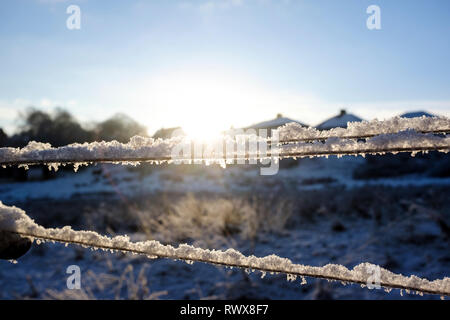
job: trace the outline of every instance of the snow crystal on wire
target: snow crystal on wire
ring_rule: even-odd
[[[283,145],[279,154],[283,154],[303,156],[335,154],[375,154],[405,150],[411,151],[414,155],[415,150],[441,150],[448,153],[450,146],[450,137],[440,137],[433,134],[424,134],[411,130],[391,134],[382,134],[366,140],[367,141],[358,141],[354,139],[344,139],[336,137],[329,138],[323,142],[318,141],[311,143],[307,142],[303,142],[296,144]]]
[[[46,164],[56,170],[60,164],[69,163],[74,163],[75,169],[81,165],[86,165],[92,162],[110,162],[126,164],[137,164],[141,161],[153,161],[157,163],[181,160],[185,163],[212,163],[229,164],[238,159],[254,160],[261,159],[315,156],[340,155],[377,154],[389,152],[415,152],[436,150],[446,152],[450,151],[450,137],[442,137],[431,134],[418,133],[412,130],[393,134],[384,134],[362,141],[358,141],[354,139],[330,138],[324,141],[306,142],[278,146],[272,145],[266,154],[255,152],[242,154],[235,150],[228,154],[212,153],[208,154],[202,153],[198,159],[195,154],[186,158],[181,154],[179,158],[172,158],[171,152],[175,146],[187,143],[179,138],[164,140],[157,140],[135,136],[126,145],[116,141],[73,144],[63,147],[53,148],[48,144],[31,142],[24,148],[0,148],[0,164],[18,164],[26,168],[32,164]],[[258,143],[265,140],[259,138]]]
[[[117,141],[105,142],[105,141],[80,144],[76,143],[61,147],[53,148],[49,143],[41,143],[33,141],[23,148],[0,148],[0,163],[12,163],[16,162],[21,163],[46,162],[46,161],[54,163],[63,162],[79,162],[83,163],[103,159],[110,159],[120,161],[123,159],[140,159],[164,157],[170,157],[171,151],[173,147],[182,142],[182,137],[177,137],[165,140],[134,136],[128,143],[124,144]]]
[[[177,137],[164,140],[134,136],[125,144],[115,141],[109,142],[77,143],[57,148],[45,143],[31,142],[24,148],[0,148],[0,165],[12,165],[17,164],[26,168],[32,164],[46,164],[56,170],[60,164],[73,163],[76,170],[79,165],[85,165],[94,162],[115,162],[125,164],[136,164],[143,160],[158,163],[180,160],[184,163],[218,163],[224,166],[238,159],[253,160],[262,160],[272,158],[280,158],[310,156],[320,156],[354,154],[352,155],[391,152],[417,152],[434,150],[448,152],[450,148],[450,138],[422,132],[446,132],[450,130],[450,119],[443,117],[406,119],[397,117],[383,121],[357,122],[349,123],[347,129],[337,128],[322,132],[312,128],[304,128],[294,123],[286,125],[278,129],[281,141],[295,140],[297,144],[283,145],[279,146],[271,141],[270,151],[265,154],[261,153],[261,143],[268,143],[267,139],[253,135],[246,135],[244,140],[238,137],[225,136],[209,144],[201,144],[202,152],[191,155],[191,145],[195,145],[196,141],[191,141],[185,137]],[[246,139],[260,145],[259,151],[246,152],[242,154],[238,146],[246,146]],[[355,137],[367,137],[374,134],[375,137],[361,141],[356,141]],[[176,153],[177,157],[173,158],[175,149],[184,152],[188,150],[189,155]],[[232,149],[223,154],[223,146],[233,145]],[[311,143],[302,141],[309,138],[319,140]]]
[[[380,285],[389,288],[398,288],[412,291],[444,295],[450,295],[450,278],[446,277],[442,279],[431,281],[414,276],[407,277],[402,275],[393,273],[387,270],[369,263],[363,263],[356,266],[351,270],[341,265],[329,264],[322,267],[318,267],[294,264],[291,260],[273,255],[263,257],[245,256],[237,250],[231,249],[224,251],[203,249],[184,244],[175,247],[168,245],[164,245],[157,241],[131,242],[127,236],[118,236],[110,238],[91,231],[76,231],[68,226],[60,229],[46,228],[38,225],[19,208],[5,206],[0,201],[0,230],[8,231],[37,238],[53,241],[74,243],[113,251],[118,250],[144,254],[152,258],[159,257],[216,264],[266,272],[285,273],[291,281],[294,276],[306,276],[357,283],[365,286],[372,274],[368,271],[378,267],[380,271]]]
[[[396,117],[381,121],[376,119],[371,121],[349,122],[347,128],[336,128],[322,131],[312,127],[303,127],[297,123],[293,122],[278,128],[280,141],[301,140],[312,139],[316,140],[331,137],[363,137],[382,134],[394,133],[412,129],[418,132],[441,132],[450,130],[450,118],[446,117],[427,117],[423,116],[414,118],[406,118]]]

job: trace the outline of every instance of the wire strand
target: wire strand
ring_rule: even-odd
[[[268,152],[265,154],[253,154],[247,153],[243,156],[237,155],[228,155],[220,157],[208,157],[174,158],[170,156],[136,157],[115,157],[95,158],[73,159],[32,159],[12,161],[0,161],[0,166],[23,165],[37,165],[60,164],[87,163],[118,163],[122,162],[126,163],[149,162],[165,162],[176,161],[182,163],[218,162],[223,160],[228,161],[239,161],[262,160],[270,158],[281,159],[307,157],[317,157],[338,156],[351,155],[355,156],[360,155],[394,153],[412,153],[438,151],[446,153],[450,151],[450,145],[444,145],[440,146],[423,146],[399,148],[398,147],[378,149],[371,148],[361,149],[347,149],[335,150],[313,151],[285,152],[280,153],[272,152]]]
[[[336,135],[326,135],[319,137],[304,138],[292,139],[282,139],[278,142],[282,144],[287,144],[303,142],[308,142],[321,141],[333,138],[349,139],[360,140],[370,138],[383,134],[391,134],[396,132],[389,133],[383,132],[385,133],[375,133],[363,135],[344,135],[340,136]],[[433,130],[420,130],[416,132],[426,134],[435,134],[439,135],[446,134],[450,133],[450,128],[445,129]],[[271,143],[272,141],[270,138],[269,140]]]
[[[70,240],[47,236],[42,236],[28,233],[13,231],[6,231],[26,237],[28,237],[67,244],[72,244],[104,250],[110,250],[126,252],[167,259],[181,260],[191,262],[197,262],[229,267],[235,267],[248,270],[257,270],[262,272],[275,273],[280,273],[304,277],[309,277],[349,283],[353,283],[363,285],[367,285],[367,282],[361,280],[343,277],[317,274],[305,272],[298,272],[286,270],[282,268],[269,268],[253,266],[248,264],[230,263],[225,263],[220,261],[216,261],[208,259],[198,258],[194,258],[187,256],[179,255],[157,254],[141,250],[137,250],[124,247],[119,247],[104,245],[100,245],[95,243],[91,243],[87,241],[78,241]],[[450,292],[420,288],[412,286],[408,286],[381,281],[380,280],[379,286],[387,288],[414,291],[417,293],[421,293],[444,296],[450,296]]]

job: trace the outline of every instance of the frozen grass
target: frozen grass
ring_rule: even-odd
[[[146,233],[148,237],[170,243],[185,242],[191,242],[198,246],[206,248],[219,248],[233,243],[229,241],[237,235],[240,239],[253,241],[261,234],[265,232],[282,232],[285,228],[288,221],[293,212],[291,200],[287,198],[280,201],[274,201],[267,197],[240,197],[197,196],[192,193],[176,199],[164,197],[157,207],[151,206],[147,208],[132,210],[139,222],[140,230]]]
[[[197,260],[196,255],[201,254],[201,260],[210,258],[218,263],[233,264],[235,260],[244,263],[245,266],[248,261],[250,268],[256,268],[279,267],[284,270],[289,274],[302,273],[322,275],[323,274],[328,277],[341,274],[346,279],[354,279],[348,281],[363,281],[357,279],[362,279],[367,276],[364,269],[368,265],[362,264],[351,270],[339,265],[328,265],[323,268],[304,266],[296,264],[292,264],[290,260],[284,259],[274,256],[268,256],[263,258],[249,257],[245,257],[238,252],[233,250],[229,250],[224,252],[195,249],[191,247],[183,245],[177,248],[162,246],[156,242],[131,244],[123,237],[109,239],[102,237],[90,232],[74,232],[67,228],[58,230],[52,229],[41,229],[41,227],[31,226],[33,230],[45,232],[50,232],[50,236],[55,236],[61,232],[68,233],[67,237],[75,240],[89,237],[89,241],[110,243],[115,245],[133,248],[137,248],[143,246],[149,249],[155,249],[155,255],[164,254],[164,252],[172,252],[177,256],[179,252],[189,260]],[[198,236],[204,237],[205,231],[210,225],[215,235],[219,231],[227,230],[226,226],[228,221],[228,226],[241,226],[243,231],[248,229],[245,225],[248,219],[255,221],[264,221],[264,217],[263,213],[259,215],[242,213],[249,209],[236,212],[237,208],[243,208],[243,202],[235,204],[226,201],[222,199],[197,199],[191,195],[187,197],[182,197],[176,202],[174,202],[169,206],[172,211],[175,218],[168,218],[166,215],[162,216],[166,221],[159,230],[164,235],[164,230],[170,230],[179,234],[180,238],[188,237],[192,239]],[[386,277],[388,283],[392,280],[399,285],[402,283],[409,283],[415,288],[422,288],[426,291],[427,286],[439,288],[440,286],[439,281],[431,283],[416,277],[406,278],[391,273],[386,270],[382,269],[383,277]],[[318,208],[316,212],[323,217],[328,215],[335,220],[341,218],[342,220],[335,223],[331,226],[331,232],[342,232],[346,230],[346,225],[348,220],[343,217],[351,217],[344,212],[333,214],[330,213],[340,208],[332,207],[326,208],[327,201],[324,201],[322,206]],[[441,233],[445,239],[448,235],[445,231],[448,227],[447,222],[447,217],[437,211],[433,210],[431,215],[441,229]],[[285,229],[287,218],[282,226],[267,228],[272,223],[262,224],[257,233],[259,237],[263,237],[269,233],[275,233],[279,234]],[[247,241],[246,232],[236,232],[223,233],[223,238]],[[175,229],[179,226],[183,226],[183,222],[188,222],[189,220],[193,227],[198,227],[198,232],[186,234],[181,228]],[[380,212],[369,211],[373,220],[377,223],[382,222],[386,214],[382,211],[386,208],[381,208]],[[386,194],[378,194],[374,193],[378,196],[374,199],[381,203],[388,199],[383,199]],[[26,228],[27,223],[26,219],[18,224],[19,229]],[[358,199],[357,203],[362,203],[362,207],[366,204],[360,196],[350,195]],[[11,209],[11,213],[14,217],[17,211],[18,219],[21,213],[15,209]],[[253,204],[254,208],[253,212],[258,212],[258,206],[254,204],[261,202],[256,200]],[[289,227],[294,225],[294,217],[290,217]],[[211,221],[216,221],[219,220],[223,222],[215,225],[211,225]],[[8,219],[2,222],[4,227],[8,227]],[[445,287],[449,279],[443,279],[442,285]],[[400,206],[410,205],[407,202],[401,201]],[[375,237],[369,240],[369,245],[371,241],[381,241]],[[262,203],[261,206],[267,208],[267,203]],[[217,241],[217,239],[211,238],[205,237],[212,241]],[[369,206],[369,210],[373,210],[374,205]],[[402,241],[414,241],[406,238]],[[233,238],[233,233],[239,236]],[[296,211],[299,208],[295,208],[291,213]],[[373,198],[368,200],[373,203]],[[402,235],[409,234],[405,231]],[[425,237],[422,241],[428,241]],[[318,202],[315,198],[314,204]],[[422,213],[426,212],[421,208]],[[248,203],[253,203],[247,199]],[[241,220],[236,218],[241,216]],[[287,269],[283,269],[284,264]],[[429,211],[425,214],[430,215]],[[290,211],[286,209],[281,211]],[[393,231],[393,229],[384,231]],[[230,219],[233,223],[229,223]],[[432,236],[436,238],[436,234]],[[194,250],[191,254],[190,250]],[[248,205],[249,208],[253,207]]]
[[[51,289],[47,289],[44,294],[44,299],[63,300],[93,300],[102,299],[105,292],[109,292],[117,300],[121,299],[132,300],[156,300],[167,295],[167,291],[158,291],[152,292],[147,279],[146,269],[149,267],[145,263],[138,272],[135,278],[134,268],[132,264],[128,264],[120,275],[114,275],[110,273],[96,273],[90,270],[86,272],[84,279],[85,286],[78,290],[65,290],[59,291]],[[98,296],[99,291],[103,296]]]
[[[449,255],[444,252],[450,236],[445,232],[450,224],[448,196],[450,189],[446,187],[406,188],[395,188],[371,186],[348,190],[334,185],[326,189],[289,193],[290,187],[274,194],[266,193],[257,196],[253,193],[224,195],[195,193],[188,195],[159,193],[139,198],[118,199],[101,196],[68,200],[52,201],[46,200],[30,202],[24,207],[31,216],[47,227],[61,226],[68,223],[80,229],[94,230],[111,235],[132,234],[133,240],[158,239],[175,244],[187,241],[203,247],[222,249],[228,247],[243,248],[247,254],[263,255],[273,253],[292,258],[301,251],[303,259],[294,261],[316,265],[323,265],[333,261],[350,267],[362,261],[368,261],[383,265],[394,271],[409,274],[413,273],[431,279],[447,275]],[[105,286],[104,292],[92,281],[77,298],[101,298],[118,286],[117,280],[114,285]],[[335,296],[340,292],[345,292],[346,286],[339,290],[335,286],[317,285],[311,297]],[[242,281],[247,281],[249,286],[256,281],[233,277],[227,285],[232,290]],[[168,291],[171,298],[175,293],[170,285],[159,285],[154,291]],[[124,280],[120,298],[130,299],[125,283],[129,280]],[[287,240],[294,234],[305,235],[305,239],[300,242]],[[195,232],[187,232],[181,225],[186,220]],[[126,265],[112,274],[116,278],[123,275]],[[179,281],[190,283],[190,279],[173,274]],[[330,241],[326,247],[322,247],[323,236],[329,237]],[[101,274],[111,274],[109,271],[94,271],[99,279]],[[58,298],[55,292],[49,292],[46,298]],[[81,262],[86,256],[83,250],[79,250]],[[38,247],[32,250],[34,255],[43,250]],[[139,270],[135,270],[134,280],[137,281]],[[334,246],[346,248],[336,252]],[[218,220],[209,228],[211,219]],[[211,289],[212,295],[216,295],[218,291]],[[97,264],[95,260],[90,262],[89,266]],[[278,287],[273,280],[270,286]],[[355,222],[360,229],[354,230]],[[291,247],[292,252],[282,249]],[[26,273],[34,274],[31,269]],[[116,297],[110,292],[109,297]],[[417,260],[418,266],[412,263]],[[40,290],[39,297],[43,297]]]

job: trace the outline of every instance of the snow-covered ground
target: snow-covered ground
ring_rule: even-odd
[[[409,175],[393,178],[383,178],[363,180],[355,180],[352,176],[353,170],[366,160],[361,157],[348,156],[340,158],[333,157],[314,159],[300,159],[300,165],[289,168],[282,168],[275,176],[260,176],[259,170],[240,167],[230,167],[225,170],[217,166],[207,167],[200,165],[194,165],[196,170],[184,172],[174,170],[175,165],[154,170],[149,174],[143,175],[138,171],[129,170],[130,167],[104,164],[85,168],[78,173],[70,172],[58,172],[58,178],[44,181],[10,182],[0,184],[0,200],[6,203],[43,198],[58,199],[75,197],[79,195],[108,193],[131,195],[152,193],[161,191],[170,192],[207,192],[226,193],[232,191],[252,191],[255,187],[268,189],[282,185],[289,184],[299,190],[323,188],[332,185],[341,185],[349,188],[360,187],[366,185],[404,186],[450,185],[450,178],[435,178],[413,175]]]
[[[132,298],[159,297],[164,299],[235,298],[302,299],[324,298],[389,299],[402,298],[398,289],[386,294],[383,290],[369,290],[356,285],[344,285],[321,280],[307,279],[307,284],[301,285],[301,278],[289,283],[284,275],[267,275],[262,279],[260,271],[248,275],[243,271],[197,263],[190,265],[180,261],[164,260],[150,260],[145,257],[127,254],[92,251],[74,246],[48,243],[35,247],[15,264],[0,260],[0,299],[23,298]],[[88,198],[95,198],[106,202],[124,195],[134,198],[167,193],[188,193],[225,195],[257,192],[275,194],[288,190],[294,192],[309,191],[328,192],[332,190],[368,192],[364,186],[391,187],[411,186],[419,191],[450,186],[450,178],[428,178],[421,176],[405,176],[393,179],[353,180],[353,169],[365,160],[360,157],[328,158],[330,159],[302,159],[299,166],[284,168],[275,176],[259,176],[259,170],[233,166],[228,168],[196,166],[188,171],[173,166],[159,167],[146,174],[120,165],[101,165],[84,168],[77,173],[59,172],[57,178],[45,181],[9,182],[0,184],[0,200],[9,205],[31,204],[46,198],[50,207],[53,201],[66,201],[70,205]],[[450,264],[448,241],[437,222],[419,211],[395,217],[381,223],[366,217],[335,215],[320,207],[311,221],[301,221],[275,232],[261,231],[253,241],[232,235],[216,248],[221,249],[232,247],[248,255],[264,256],[274,254],[291,259],[295,263],[318,266],[334,263],[342,264],[350,268],[362,262],[369,262],[380,265],[394,272],[406,275],[415,275],[432,280],[449,276]],[[70,265],[79,265],[82,272],[82,291],[66,291],[66,268]],[[403,298],[416,299],[422,297],[403,293]],[[132,238],[149,237],[139,233],[132,233]],[[421,201],[406,195],[404,201]],[[442,212],[448,221],[448,208]],[[426,299],[439,297],[425,295]]]

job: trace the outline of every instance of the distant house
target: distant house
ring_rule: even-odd
[[[253,129],[257,131],[261,129],[267,129],[268,131],[267,133],[270,138],[271,134],[271,129],[276,129],[281,126],[285,125],[285,124],[294,122],[297,123],[302,126],[307,127],[307,125],[299,121],[295,120],[285,117],[282,116],[282,114],[277,114],[276,118],[271,120],[266,121],[254,124],[250,126],[239,129],[230,128],[232,129],[226,131],[225,134],[232,136],[236,133],[237,135],[240,130],[246,130]]]
[[[408,112],[401,115],[400,116],[400,117],[405,118],[412,118],[425,116],[426,117],[432,117],[436,116],[425,111],[415,111],[413,112]]]
[[[257,123],[246,128],[244,129],[257,129],[255,130],[262,129],[275,129],[288,123],[292,123],[293,122],[297,123],[302,126],[307,127],[307,125],[299,121],[295,120],[285,117],[282,116],[282,114],[277,114],[276,118],[271,120],[258,123]]]
[[[348,122],[358,122],[362,121],[362,119],[352,114],[346,112],[346,110],[342,109],[338,115],[327,120],[323,122],[317,126],[317,129],[322,130],[326,130],[339,127],[344,128],[346,128]]]
[[[154,139],[160,138],[163,139],[167,139],[175,136],[184,135],[184,133],[181,127],[175,127],[171,128],[162,128],[156,131],[153,136]]]

